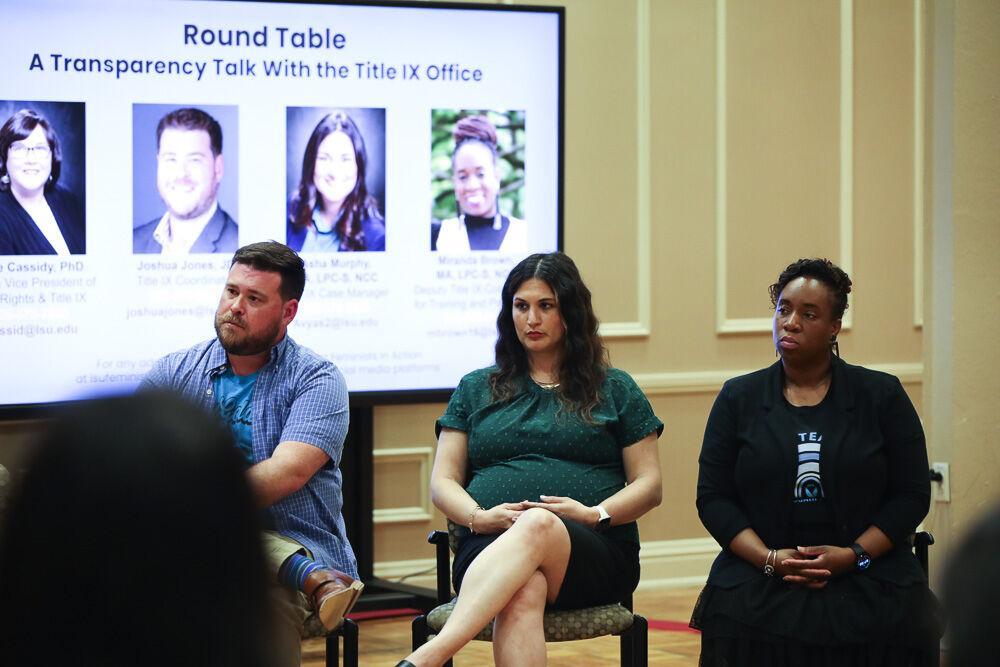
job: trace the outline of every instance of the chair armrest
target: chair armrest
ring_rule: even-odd
[[[927,576],[929,572],[928,547],[936,542],[931,532],[921,531],[914,534],[913,539],[913,545],[915,554],[920,565],[925,574]]]
[[[450,567],[449,556],[449,535],[446,531],[434,530],[428,536],[428,543],[435,545],[436,557],[436,584],[438,604],[444,604],[450,601],[451,597]]]

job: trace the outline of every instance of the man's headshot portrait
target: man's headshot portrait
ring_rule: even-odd
[[[227,163],[223,155],[223,125],[203,108],[172,108],[159,105],[134,105],[134,163],[135,195],[133,233],[133,253],[180,255],[192,253],[233,253],[238,246],[238,227],[236,221],[220,203]],[[148,138],[152,119],[158,117],[155,126],[155,200],[151,195],[149,152],[140,148],[140,131]],[[227,199],[227,204],[236,205],[235,185]],[[235,130],[235,107],[219,107],[230,112]],[[235,183],[234,173],[228,176]]]

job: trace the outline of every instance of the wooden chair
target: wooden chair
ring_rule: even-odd
[[[646,667],[648,663],[648,623],[644,617],[633,613],[631,595],[619,603],[576,610],[546,610],[544,617],[544,629],[546,641],[551,642],[578,640],[611,635],[620,636],[620,664],[627,667]],[[445,625],[456,603],[451,594],[451,571],[448,552],[456,552],[458,539],[456,524],[448,521],[448,532],[434,531],[428,537],[428,542],[435,545],[438,606],[428,613],[415,618],[412,623],[412,650],[427,642],[431,634],[436,634]],[[485,641],[492,641],[492,622],[474,638]],[[450,659],[444,667],[453,667]]]

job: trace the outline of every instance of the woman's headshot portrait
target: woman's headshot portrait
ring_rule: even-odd
[[[443,252],[467,252],[471,250],[497,250],[502,252],[521,253],[527,251],[527,232],[522,210],[524,175],[525,116],[524,111],[504,111],[432,110],[432,189],[433,199],[431,249]]]
[[[289,108],[287,113],[288,151],[288,191],[286,244],[297,252],[360,252],[385,250],[384,193],[385,153],[385,109],[337,109]]]
[[[68,255],[86,253],[86,241],[83,196],[85,187],[84,168],[84,104],[78,103],[0,101],[1,115],[6,120],[0,128],[0,255]]]

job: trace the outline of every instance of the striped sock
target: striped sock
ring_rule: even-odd
[[[279,582],[293,590],[303,591],[305,581],[310,573],[322,567],[319,563],[307,557],[300,554],[292,554],[282,565],[278,573],[278,578]]]

